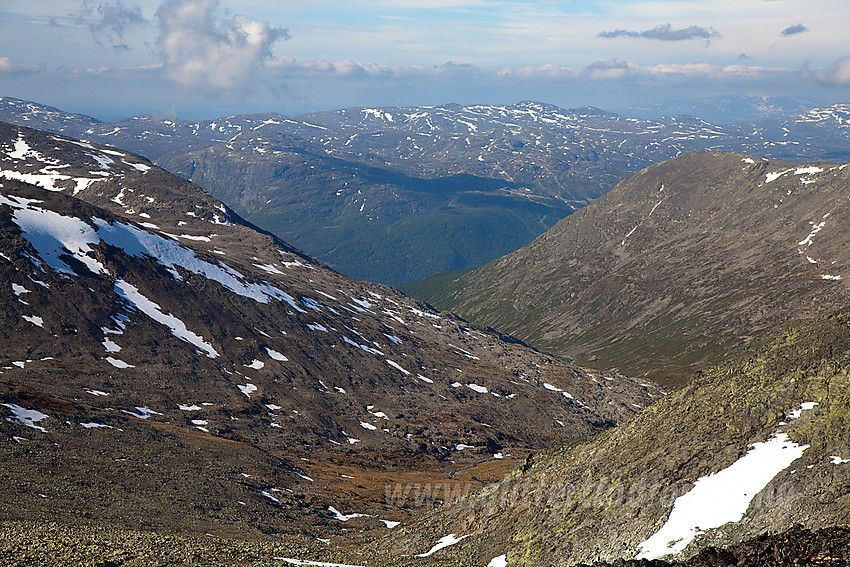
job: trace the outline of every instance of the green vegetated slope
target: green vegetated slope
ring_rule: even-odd
[[[847,523],[850,508],[850,311],[843,311],[826,319],[808,319],[789,324],[782,333],[763,339],[727,363],[708,370],[623,425],[576,445],[533,455],[503,481],[436,510],[385,538],[377,546],[399,553],[419,553],[430,548],[432,542],[451,533],[464,539],[439,554],[482,563],[506,553],[509,565],[567,566],[582,562],[636,557],[643,543],[664,525],[677,498],[691,490],[696,480],[729,468],[757,444],[784,435],[801,450],[801,455],[777,473],[767,485],[751,498],[742,519],[721,525],[703,524],[700,532],[684,551],[684,557],[709,546],[726,547],[767,532],[780,533],[797,524],[812,529]],[[718,502],[737,485],[731,481],[715,491]]]
[[[549,196],[528,196],[521,193],[515,182],[466,174],[454,174],[428,178],[409,176],[395,168],[376,167],[326,155],[323,149],[310,149],[310,143],[285,136],[264,137],[262,154],[256,151],[257,140],[236,141],[161,158],[162,165],[188,178],[231,205],[238,213],[340,271],[366,280],[397,284],[415,280],[439,270],[474,267],[523,246],[574,210],[563,200]]]
[[[441,274],[404,289],[442,309],[451,309],[472,320],[507,331],[544,350],[603,367],[615,367],[632,376],[647,375],[669,385],[680,384],[696,366],[714,362],[766,330],[776,329],[788,319],[827,313],[850,303],[850,293],[844,280],[850,261],[850,247],[843,221],[850,212],[850,169],[834,164],[797,165],[732,154],[715,152],[685,155],[650,167],[621,182],[610,192],[564,220],[524,248],[477,269],[456,274]]]

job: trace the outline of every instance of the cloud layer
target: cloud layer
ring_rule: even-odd
[[[694,25],[678,29],[674,29],[669,23],[657,26],[649,30],[641,31],[634,31],[622,29],[610,31],[602,31],[597,36],[601,38],[614,38],[623,37],[652,39],[664,41],[681,41],[695,39],[701,39],[710,40],[711,38],[719,36],[718,32],[711,28],[706,28]]]
[[[160,31],[157,43],[163,65],[163,72],[167,78],[188,89],[219,95],[246,92],[252,89],[254,75],[271,56],[271,47],[275,42],[289,38],[288,31],[257,20],[238,15],[226,20],[217,18],[215,11],[219,4],[218,0],[168,0],[161,5],[156,13]]]
[[[822,84],[833,87],[841,86],[850,84],[850,57],[843,57],[835,62],[833,65],[827,68],[811,70],[807,66],[805,70],[813,74],[818,81]]]

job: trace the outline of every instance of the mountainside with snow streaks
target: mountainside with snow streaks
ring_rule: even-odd
[[[127,152],[0,123],[0,297],[6,307],[1,314],[0,427],[9,441],[3,445],[3,518],[35,518],[46,511],[67,518],[86,511],[90,517],[141,526],[153,525],[161,515],[175,529],[201,530],[207,521],[220,530],[278,532],[305,529],[342,534],[341,511],[405,517],[406,510],[386,505],[383,486],[391,482],[444,480],[463,468],[456,481],[495,480],[514,455],[574,439],[619,423],[664,392],[614,373],[591,372],[560,361],[491,330],[475,327],[448,313],[440,313],[389,288],[344,277],[249,224],[200,189]],[[92,467],[106,470],[103,482],[91,482]],[[161,499],[151,492],[158,483],[169,485]]]
[[[273,114],[238,116],[195,122],[145,116],[105,124],[16,99],[4,98],[0,100],[0,120],[39,127],[90,140],[128,148],[201,185],[245,217],[348,275],[395,285],[412,281],[441,270],[454,270],[477,266],[522,246],[572,212],[606,192],[627,175],[649,165],[684,153],[711,150],[733,151],[792,161],[831,160],[849,161],[841,104],[788,119],[722,126],[687,116],[654,120],[627,118],[593,108],[567,109],[529,101],[510,105],[453,105],[394,108],[357,108],[290,117]],[[839,120],[807,121],[817,113]]]
[[[849,304],[850,244],[842,222],[849,214],[850,167],[825,163],[799,165],[728,153],[689,154],[650,167],[628,178],[596,202],[565,219],[525,248],[469,272],[438,275],[407,290],[441,308],[454,310],[473,321],[501,328],[544,350],[606,368],[616,367],[630,375],[647,375],[670,385],[681,384],[695,367],[714,362],[765,331],[774,330],[791,318],[826,315]]]
[[[723,365],[713,367],[623,425],[574,446],[547,451],[529,458],[503,481],[441,506],[374,544],[395,553],[420,554],[430,549],[434,542],[452,533],[453,545],[434,554],[442,559],[484,565],[493,558],[501,558],[499,565],[564,567],[607,560],[615,565],[669,565],[653,559],[687,558],[704,549],[700,556],[684,564],[695,566],[768,565],[844,565],[849,552],[845,542],[826,554],[824,549],[791,551],[810,537],[801,528],[814,530],[846,525],[850,507],[850,402],[848,397],[850,362],[850,312],[845,310],[827,319],[797,321]],[[751,539],[750,551],[723,549]]]

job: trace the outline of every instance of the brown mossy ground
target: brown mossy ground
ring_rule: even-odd
[[[73,526],[49,522],[0,522],[0,565],[11,567],[54,566],[107,567],[222,566],[236,565],[249,567],[290,565],[281,558],[287,558],[376,567],[412,567],[416,566],[449,567],[462,565],[454,561],[426,558],[382,556],[378,554],[353,551],[341,551],[317,540],[301,536],[268,537],[262,540],[229,539],[210,536],[185,536],[109,527]]]

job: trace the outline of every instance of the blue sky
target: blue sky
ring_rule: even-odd
[[[850,1],[820,0],[815,4],[799,0],[601,0],[597,1],[503,0],[135,0],[41,0],[34,2],[0,0],[0,95],[29,99],[108,120],[145,113],[195,118],[264,111],[288,114],[341,107],[456,103],[508,103],[532,99],[568,107],[588,105],[614,110],[647,102],[715,95],[789,96],[813,98],[824,103],[850,101],[850,43],[845,29],[850,19]]]

